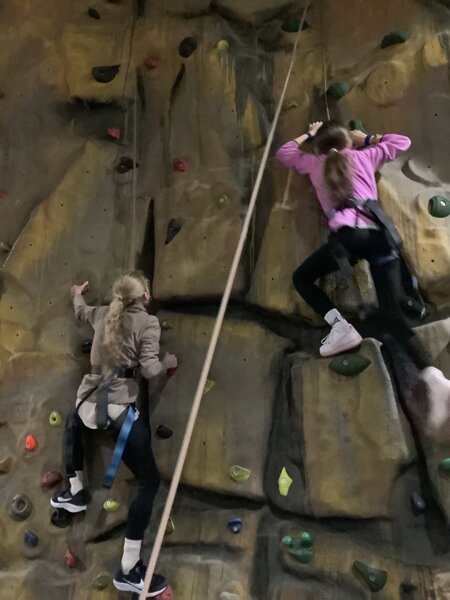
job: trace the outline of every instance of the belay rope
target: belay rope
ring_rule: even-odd
[[[299,37],[302,30],[309,4],[309,0],[305,6],[295,40],[290,64],[283,88],[279,99],[251,196],[238,243],[223,294],[197,387],[181,447],[170,486],[168,495],[154,543],[147,570],[143,588],[138,600],[146,600],[151,581],[161,549],[164,536],[170,517],[193,432],[201,402],[205,385],[212,362],[237,271],[242,255],[265,169],[273,140],[295,61]]]

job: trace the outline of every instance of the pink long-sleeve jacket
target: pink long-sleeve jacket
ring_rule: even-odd
[[[350,161],[352,168],[353,197],[374,200],[378,200],[375,176],[376,171],[385,163],[393,160],[400,154],[408,150],[411,144],[411,140],[405,136],[394,134],[386,134],[378,144],[359,149],[347,148],[341,150]],[[280,163],[289,168],[293,168],[300,173],[308,175],[315,190],[320,204],[326,216],[331,215],[333,211],[334,205],[328,194],[323,175],[323,166],[325,155],[306,153],[299,149],[296,141],[289,141],[278,149],[276,157]],[[361,215],[357,215],[355,209],[347,208],[334,214],[328,221],[329,228],[333,231],[345,226],[373,226],[373,222]]]

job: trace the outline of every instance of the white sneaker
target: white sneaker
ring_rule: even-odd
[[[432,439],[438,443],[448,443],[450,440],[450,382],[439,369],[432,367],[428,367],[421,372],[413,394],[413,405],[416,411],[416,415],[417,425]]]
[[[323,357],[330,357],[352,349],[360,345],[363,339],[353,326],[346,321],[339,321],[333,325],[329,335],[324,338],[321,343],[320,354]]]

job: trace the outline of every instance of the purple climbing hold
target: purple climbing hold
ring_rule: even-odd
[[[38,546],[39,542],[39,537],[35,533],[30,530],[26,530],[25,534],[24,535],[24,541],[25,545],[31,548],[34,548]]]
[[[51,523],[55,526],[59,528],[67,528],[71,524],[72,520],[72,514],[67,511],[63,509],[56,508],[52,511],[51,518]]]

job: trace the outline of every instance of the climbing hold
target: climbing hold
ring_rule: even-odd
[[[371,567],[360,561],[356,561],[352,564],[357,573],[361,575],[364,580],[372,591],[376,592],[382,589],[386,583],[387,579],[387,572],[383,570],[378,569]]]
[[[107,66],[95,67],[92,70],[92,75],[95,80],[101,83],[108,83],[112,81],[115,77],[119,71],[120,65],[115,65],[111,66]]]
[[[10,515],[14,518],[18,520],[26,520],[31,513],[32,509],[32,504],[30,500],[25,494],[19,494],[14,496],[10,506]]]
[[[295,100],[291,99],[286,101],[283,106],[284,110],[288,110],[299,107],[298,106],[298,102]]]
[[[179,46],[179,53],[183,58],[187,58],[191,56],[196,49],[197,47],[197,43],[194,37],[185,37],[181,42]]]
[[[107,133],[110,137],[114,139],[119,140],[121,139],[122,133],[120,128],[112,127],[111,127],[107,129]]]
[[[307,531],[303,531],[299,538],[300,545],[303,547],[312,547],[314,543],[314,536],[311,532]]]
[[[165,242],[166,245],[170,243],[175,237],[178,234],[182,227],[182,223],[180,220],[172,218],[169,222],[167,229],[166,235]]]
[[[111,584],[112,580],[112,579],[111,575],[107,572],[103,572],[96,576],[93,584],[94,586],[97,590],[101,590],[105,589]]]
[[[219,600],[241,600],[241,597],[238,595],[234,593],[230,593],[230,592],[225,591],[220,593]]]
[[[339,355],[333,358],[329,364],[329,369],[338,374],[345,376],[354,376],[359,374],[367,368],[372,362],[367,358],[358,354],[348,353]]]
[[[367,132],[363,125],[361,120],[357,118],[355,119],[350,120],[348,125],[350,130],[358,130],[364,132],[362,133],[367,133]]]
[[[37,547],[37,546],[39,542],[39,538],[35,533],[30,530],[26,530],[25,534],[24,535],[24,542],[26,546],[33,548]]]
[[[298,561],[305,564],[310,563],[313,557],[313,551],[312,549],[314,538],[309,532],[305,532],[298,537],[286,536],[283,537],[282,542],[287,548],[289,553]]]
[[[401,301],[402,306],[409,312],[419,318],[425,318],[428,314],[426,307],[424,307],[422,303],[414,299],[409,297],[404,297]]]
[[[162,424],[161,424],[157,426],[156,430],[156,434],[159,438],[164,439],[168,439],[173,436],[173,431],[164,425]]]
[[[187,161],[181,158],[175,158],[173,161],[173,167],[175,171],[180,172],[186,172],[188,168],[188,166]]]
[[[84,354],[90,354],[93,340],[91,339],[87,339],[83,341],[81,345],[81,352]]]
[[[31,435],[27,435],[26,438],[25,443],[25,447],[27,451],[31,451],[35,450],[37,446],[37,442],[35,438]]]
[[[445,475],[450,475],[450,458],[446,458],[442,460],[441,460],[438,467],[441,472],[447,474]]]
[[[167,369],[166,374],[168,377],[172,377],[176,374],[177,370],[177,367],[175,367]]]
[[[252,472],[252,471],[246,468],[242,467],[238,465],[234,465],[230,468],[229,473],[231,478],[236,482],[240,483],[244,482],[248,480]]]
[[[0,474],[4,474],[8,473],[11,469],[13,461],[12,457],[10,456],[9,456],[4,459],[0,461]]]
[[[426,503],[424,499],[420,493],[416,491],[411,494],[411,504],[412,512],[416,515],[423,513],[426,511]]]
[[[440,196],[434,196],[429,200],[428,205],[428,210],[431,215],[438,218],[442,218],[446,217],[450,215],[450,200],[444,197]]]
[[[172,327],[171,322],[167,320],[163,320],[162,322],[161,320],[161,329],[164,331],[171,329]]]
[[[174,521],[172,517],[169,517],[169,518],[164,535],[167,536],[171,534],[175,531],[175,525]]]
[[[284,20],[281,26],[282,30],[286,32],[293,33],[298,32],[300,28],[301,20],[299,19],[286,19],[288,20]],[[305,21],[303,21],[302,30],[302,31],[307,29],[309,28],[309,24]]]
[[[220,51],[224,51],[228,49],[229,47],[229,43],[227,40],[221,39],[217,44],[217,49]]]
[[[41,485],[50,489],[54,487],[55,485],[63,480],[63,474],[57,471],[51,471],[46,473],[45,473],[41,481]]]
[[[55,526],[59,528],[67,528],[71,524],[72,520],[72,513],[60,508],[56,508],[52,511],[51,518],[51,523]]]
[[[67,548],[64,558],[64,562],[67,567],[72,568],[72,569],[76,567],[77,563],[77,558],[74,552],[69,548]]]
[[[99,20],[100,19],[100,15],[97,10],[93,9],[94,8],[89,8],[88,10],[88,14],[91,18]]]
[[[383,49],[393,45],[405,43],[410,37],[410,33],[406,31],[395,31],[386,35],[383,39],[380,47]]]
[[[49,418],[49,422],[50,426],[55,427],[60,426],[62,422],[62,418],[61,414],[56,411],[54,411],[50,414]]]
[[[217,205],[221,208],[228,206],[230,203],[230,199],[227,195],[223,194],[219,199]]]
[[[206,395],[209,391],[213,390],[212,389],[215,385],[215,381],[210,379],[207,379],[205,383],[203,394],[204,395]]]
[[[159,60],[155,57],[150,57],[146,59],[145,62],[146,67],[150,70],[152,70],[158,67],[159,63]]]
[[[116,168],[116,171],[122,174],[126,173],[136,167],[139,167],[139,163],[136,163],[132,158],[125,156],[121,157],[120,161]]]
[[[279,493],[283,496],[287,496],[289,491],[289,489],[293,481],[288,474],[285,468],[283,467],[278,480]]]
[[[227,524],[228,528],[232,533],[237,534],[241,532],[243,527],[243,523],[241,519],[239,518],[235,518],[230,520]]]
[[[6,196],[6,192],[2,191],[0,191],[0,198],[2,198]]]
[[[120,505],[120,503],[112,499],[107,499],[103,504],[103,509],[108,512],[112,512],[118,509]]]
[[[0,243],[0,250],[6,253],[8,253],[12,250],[12,246],[9,242],[3,241],[1,242]]]
[[[350,90],[350,86],[347,82],[343,81],[341,82],[337,82],[331,85],[327,90],[327,95],[331,97],[335,100],[339,100],[345,96]]]

